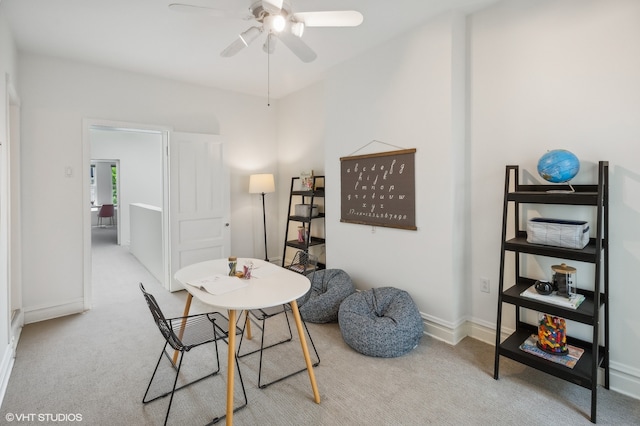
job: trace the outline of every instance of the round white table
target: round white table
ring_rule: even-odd
[[[228,310],[230,329],[236,323],[237,311],[241,311],[276,306],[289,303],[293,313],[314,396],[314,401],[320,404],[320,398],[304,332],[296,300],[310,289],[310,280],[303,275],[259,259],[245,258],[237,258],[237,270],[242,271],[245,264],[253,263],[252,278],[236,281],[240,288],[232,288],[233,283],[224,281],[228,276],[229,267],[227,259],[218,259],[194,264],[183,268],[175,273],[175,279],[181,283],[189,293],[184,310],[184,317],[189,314],[192,297],[195,297],[203,303]],[[231,426],[233,422],[234,369],[236,352],[234,331],[230,330],[229,337],[226,424]],[[204,279],[217,277],[224,283],[211,293],[200,288],[198,282]]]

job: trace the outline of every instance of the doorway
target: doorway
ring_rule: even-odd
[[[176,291],[182,288],[172,277],[172,272],[195,262],[228,256],[230,248],[230,181],[224,146],[218,135],[172,132],[170,128],[90,119],[83,119],[83,158],[87,171],[83,176],[83,205],[89,207],[91,199],[89,172],[92,156],[99,158],[115,158],[119,160],[118,219],[121,245],[133,247],[130,220],[142,217],[138,214],[130,215],[131,211],[138,212],[143,209],[156,215],[156,229],[160,229],[162,241],[153,246],[161,245],[159,281],[170,291]],[[84,309],[91,309],[92,292],[91,217],[89,208],[85,208],[83,219],[84,291]],[[133,161],[121,153],[97,152],[98,148],[92,143],[101,136],[110,141],[102,144],[102,148],[114,149],[116,137],[148,141],[153,147],[153,156],[145,151],[142,146],[129,140],[120,144]],[[148,184],[156,184],[152,189]]]
[[[92,241],[92,246],[98,238],[101,244],[120,244],[119,219],[118,215],[119,211],[118,205],[120,177],[119,179],[120,164],[120,160],[116,159],[95,159],[91,159],[90,175],[91,211]]]
[[[165,212],[168,196],[167,192],[166,155],[169,129],[161,127],[138,124],[85,119],[83,125],[84,160],[86,167],[83,196],[85,206],[84,225],[84,264],[85,268],[84,281],[84,301],[85,309],[91,309],[92,289],[92,242],[97,230],[101,232],[100,238],[109,238],[109,233],[116,233],[115,243],[124,246],[129,246],[131,241],[130,216],[130,204],[141,203],[155,206]],[[110,202],[114,205],[114,226],[110,226],[110,220],[104,221],[105,227],[97,227],[98,206]],[[164,241],[168,227],[163,223],[161,231]],[[164,249],[162,263],[167,263]]]

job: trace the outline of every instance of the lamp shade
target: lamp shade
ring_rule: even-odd
[[[270,193],[275,192],[274,178],[273,174],[255,174],[250,176],[249,189],[249,193]]]

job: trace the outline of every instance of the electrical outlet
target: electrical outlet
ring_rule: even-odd
[[[482,277],[480,279],[480,285],[481,283],[480,289],[481,291],[486,293],[490,293],[490,281],[488,278]]]

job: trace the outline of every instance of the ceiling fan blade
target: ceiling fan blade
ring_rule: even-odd
[[[233,18],[247,20],[254,19],[253,15],[245,11],[232,11],[213,8],[204,6],[177,3],[173,3],[168,6],[171,11],[182,13],[196,14],[213,16],[214,17],[220,17]]]
[[[346,10],[344,11],[328,11],[302,12],[293,14],[293,18],[297,21],[304,22],[305,26],[310,27],[352,27],[359,26],[363,21],[363,16],[360,12],[352,10]]]
[[[238,36],[229,46],[222,51],[220,55],[223,57],[229,57],[233,56],[249,45],[261,34],[262,30],[260,27],[254,26],[240,34]]]
[[[282,8],[283,4],[283,0],[262,0],[262,8],[266,11],[272,14],[279,14]]]
[[[279,35],[279,37],[284,44],[301,60],[306,63],[311,62],[317,58],[317,54],[305,43],[298,37],[292,34],[284,32]]]
[[[219,54],[223,57],[229,57],[233,56],[239,52],[247,46],[242,40],[242,39],[238,37],[226,48]]]

